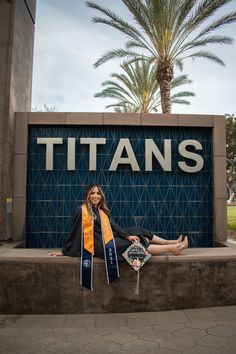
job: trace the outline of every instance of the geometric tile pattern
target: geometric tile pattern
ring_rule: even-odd
[[[94,314],[38,315],[0,315],[0,332],[2,353],[6,354],[33,353],[37,354],[50,353],[82,353],[86,354],[115,353],[145,353],[192,354],[232,354],[236,352],[236,306],[216,307],[185,310],[138,313],[112,313],[112,318],[110,313]]]
[[[29,129],[28,144],[27,181],[27,208],[26,213],[27,247],[47,248],[62,247],[71,227],[74,213],[83,200],[86,187],[93,182],[99,183],[104,189],[113,218],[120,226],[125,227],[133,225],[144,227],[158,234],[167,239],[176,238],[180,233],[189,234],[190,247],[211,247],[213,240],[212,166],[212,128],[173,127],[95,126],[30,126]],[[172,171],[168,172],[164,171],[154,157],[153,171],[145,171],[145,139],[153,139],[162,152],[164,139],[172,139]],[[178,168],[178,160],[184,161],[190,165],[191,161],[180,156],[178,152],[178,146],[180,142],[187,139],[194,139],[199,141],[204,149],[197,152],[203,157],[204,165],[201,171],[196,173],[187,173]],[[129,139],[141,171],[132,171],[129,165],[119,165],[117,171],[108,171],[118,143],[121,138]],[[40,145],[36,143],[38,137],[63,137],[63,145],[54,145],[54,171],[45,171],[45,145]],[[80,137],[106,138],[106,145],[97,145],[97,171],[88,171],[89,157],[89,145],[82,145],[79,141]],[[76,137],[76,171],[67,171],[67,137]]]

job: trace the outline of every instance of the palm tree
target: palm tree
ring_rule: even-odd
[[[143,57],[156,64],[156,78],[160,87],[162,109],[163,113],[171,113],[171,108],[170,90],[175,65],[182,69],[183,61],[187,58],[205,58],[224,66],[223,61],[213,53],[207,50],[203,50],[200,48],[213,44],[231,44],[233,40],[228,36],[215,34],[216,30],[220,29],[224,26],[236,21],[236,12],[234,11],[224,15],[217,19],[213,18],[217,11],[232,0],[121,0],[132,15],[134,23],[128,22],[112,11],[93,2],[88,1],[87,6],[96,10],[103,14],[103,17],[93,17],[93,23],[102,23],[117,29],[130,38],[126,44],[126,48],[116,49],[106,52],[95,64],[96,67],[109,60],[115,58],[126,58],[129,62],[134,61],[143,60]],[[144,52],[136,51],[137,49]]]
[[[157,112],[158,106],[160,106],[160,92],[158,82],[157,82],[155,73],[156,69],[154,65],[149,63],[146,59],[141,62],[136,62],[132,64],[123,63],[121,67],[124,72],[120,74],[112,72],[111,77],[115,79],[106,81],[101,85],[105,88],[94,96],[96,97],[109,98],[113,98],[117,100],[116,103],[106,106],[106,108],[113,107],[116,112],[127,112],[144,113]],[[171,103],[190,104],[190,102],[183,98],[194,96],[193,92],[181,91],[171,96]],[[187,79],[187,75],[181,75],[171,81],[171,90],[182,85],[190,83],[193,81]]]

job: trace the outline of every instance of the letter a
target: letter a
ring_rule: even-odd
[[[135,156],[131,145],[129,139],[120,139],[119,143],[116,150],[112,161],[110,166],[109,171],[116,171],[117,169],[118,164],[130,164],[133,171],[140,171],[140,169]],[[121,157],[122,153],[125,148],[127,155],[127,157]]]

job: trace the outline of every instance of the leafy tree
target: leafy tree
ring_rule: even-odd
[[[235,199],[236,189],[236,118],[234,114],[226,114],[226,143],[227,165],[227,179],[228,197],[228,201],[231,202]]]
[[[170,93],[175,64],[182,70],[183,61],[188,58],[204,58],[224,66],[223,61],[211,51],[201,49],[212,44],[232,44],[232,38],[224,35],[215,34],[215,32],[236,21],[236,11],[231,12],[218,18],[213,17],[221,8],[232,0],[140,0],[121,0],[132,16],[131,20],[127,21],[111,10],[103,7],[93,2],[88,1],[87,6],[98,11],[102,16],[96,16],[92,19],[94,23],[102,23],[117,29],[123,33],[128,37],[125,48],[111,50],[107,52],[95,63],[95,67],[100,65],[113,58],[125,58],[129,61],[134,61],[143,60],[143,57],[156,65],[156,78],[159,84],[161,97],[162,113],[171,113],[171,97]]]
[[[131,112],[142,113],[157,112],[158,108],[160,105],[160,92],[158,83],[155,76],[156,69],[154,65],[150,64],[146,59],[141,62],[136,62],[132,64],[123,63],[121,66],[123,72],[121,74],[117,73],[112,73],[110,77],[116,79],[106,81],[101,85],[105,88],[94,96],[96,97],[109,98],[113,98],[117,100],[117,102],[107,106],[105,108],[114,107],[115,111],[124,112]],[[194,93],[187,91],[181,91],[171,95],[171,103],[186,104],[191,104],[184,98],[194,96]],[[187,79],[187,75],[181,75],[172,80],[171,85],[171,90],[183,85],[191,83],[192,81]]]

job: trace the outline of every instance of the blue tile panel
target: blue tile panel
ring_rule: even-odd
[[[151,230],[167,239],[177,238],[180,233],[189,235],[191,247],[211,247],[213,242],[212,191],[212,132],[210,128],[152,127],[80,126],[35,126],[29,128],[28,147],[27,190],[27,247],[38,247],[47,248],[62,247],[71,227],[74,213],[83,200],[86,187],[93,182],[99,183],[104,189],[113,218],[122,227],[137,225]],[[163,139],[172,139],[172,172],[164,172],[158,162],[154,161],[152,173],[145,171],[145,139],[153,139],[162,152],[163,146]],[[178,144],[185,139],[196,139],[203,145],[203,150],[197,152],[204,158],[204,168],[199,172],[190,174],[182,171],[176,162],[185,160],[187,164],[194,163],[180,156],[178,152]],[[108,171],[113,156],[120,138],[129,138],[141,171],[135,172],[131,170],[130,166],[120,165],[117,171]],[[63,137],[63,145],[54,145],[54,171],[45,171],[45,145],[38,145],[36,141],[38,137]],[[97,171],[88,171],[89,157],[89,146],[79,144],[80,137],[106,137],[106,145],[100,145],[97,149]],[[76,171],[67,171],[67,137],[76,137]]]

